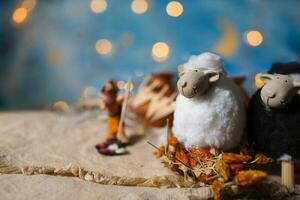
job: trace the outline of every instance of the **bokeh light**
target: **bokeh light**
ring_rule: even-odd
[[[208,4],[203,1],[168,0],[164,1],[150,0],[92,0],[80,1],[68,0],[63,1],[47,0],[18,0],[14,1],[1,1],[0,12],[2,16],[1,36],[0,43],[4,53],[1,58],[3,67],[0,82],[3,87],[0,97],[0,109],[37,108],[51,107],[56,100],[66,100],[71,108],[71,103],[77,103],[83,95],[83,90],[88,86],[101,86],[105,81],[110,79],[123,80],[122,92],[129,76],[134,80],[136,90],[139,84],[152,73],[166,72],[175,73],[179,64],[186,62],[191,55],[197,55],[205,51],[215,52],[223,57],[227,67],[228,75],[245,77],[244,86],[250,96],[256,89],[254,75],[260,72],[265,72],[269,70],[273,62],[280,62],[299,61],[300,55],[300,32],[297,28],[297,23],[300,16],[300,12],[296,12],[300,5],[300,1],[293,1],[287,4],[280,1],[259,3],[250,1],[242,2],[230,2],[223,4],[218,1],[213,1]],[[261,14],[263,7],[275,7],[266,15]],[[259,88],[263,84],[257,76],[256,83]],[[32,85],[36,86],[35,90],[30,89]],[[244,16],[258,16],[249,18]],[[236,17],[232,17],[233,12]]]
[[[131,4],[131,8],[133,12],[137,14],[141,14],[145,13],[148,9],[148,2],[145,0],[133,0]]]
[[[166,9],[166,11],[169,16],[176,17],[180,16],[183,12],[183,6],[180,2],[176,1],[172,1],[168,3]]]
[[[124,89],[127,91],[132,91],[134,87],[134,84],[131,82],[126,82],[124,86]]]
[[[28,12],[32,11],[34,9],[36,5],[36,0],[24,0],[21,5],[21,7],[25,8],[25,10],[26,8]]]
[[[263,41],[263,37],[261,33],[259,31],[255,30],[250,30],[252,31],[248,31],[246,34],[246,42],[251,46],[259,46]]]
[[[101,13],[105,11],[107,7],[107,3],[106,0],[92,0],[90,4],[90,9],[95,13]]]
[[[109,40],[105,39],[101,39],[97,41],[95,47],[96,51],[100,54],[103,55],[107,55],[111,53],[113,48],[113,46],[111,42]]]
[[[165,43],[163,42],[158,42],[154,44],[152,48],[152,55],[153,59],[159,62],[163,62],[164,61],[168,58],[170,49],[169,50],[169,46]]]
[[[17,8],[13,13],[12,18],[15,23],[19,24],[25,21],[27,17],[28,13],[27,9],[22,7],[21,8]]]

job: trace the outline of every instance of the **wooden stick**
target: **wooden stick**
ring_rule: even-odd
[[[281,163],[281,183],[285,186],[290,190],[293,191],[294,189],[295,184],[294,181],[295,177],[294,176],[294,162],[291,160],[282,160]]]
[[[122,107],[121,113],[120,120],[118,128],[118,134],[120,137],[120,134],[124,137],[123,126],[126,115],[126,111],[128,102],[128,98],[130,93],[131,79],[129,79],[127,83],[128,84],[128,88],[125,87],[125,97],[123,102]]]
[[[147,143],[156,149],[160,151],[161,151],[161,149],[150,142],[148,140]],[[163,151],[162,153],[164,153]]]
[[[167,139],[168,139],[173,136],[172,133],[170,122],[170,120],[168,117],[167,122]]]
[[[170,124],[170,120],[171,119],[167,118],[167,135],[166,150],[168,153],[169,149],[169,142],[168,142],[170,137],[172,137],[172,132]]]

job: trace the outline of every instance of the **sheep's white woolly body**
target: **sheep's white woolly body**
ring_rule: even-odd
[[[176,106],[174,115],[173,132],[179,141],[183,142],[186,148],[199,147],[207,148],[212,147],[223,150],[227,150],[232,149],[239,144],[243,135],[245,126],[245,106],[239,94],[239,92],[235,84],[227,77],[222,77],[218,82],[214,84],[208,89],[207,93],[200,97],[195,97],[191,99],[185,97],[179,94],[176,100]]]
[[[174,135],[189,149],[195,147],[207,148],[212,147],[222,150],[229,150],[238,146],[244,133],[246,118],[245,105],[241,97],[239,90],[232,80],[227,77],[226,72],[223,66],[223,61],[220,56],[209,52],[205,52],[197,56],[191,56],[187,63],[184,64],[185,71],[186,70],[200,69],[205,70],[209,69],[221,72],[221,78],[211,85],[204,95],[195,96],[190,99],[180,94],[178,96],[176,100],[176,105],[174,114],[173,131]]]

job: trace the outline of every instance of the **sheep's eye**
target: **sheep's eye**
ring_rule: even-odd
[[[286,83],[289,81],[285,80]]]
[[[198,70],[195,70],[195,72],[198,72]]]

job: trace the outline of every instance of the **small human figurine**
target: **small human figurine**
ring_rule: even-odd
[[[128,144],[128,139],[125,133],[123,119],[121,119],[122,107],[123,102],[126,97],[126,94],[117,96],[119,89],[116,82],[114,80],[108,80],[105,84],[101,90],[100,109],[106,111],[108,114],[108,121],[107,119],[108,130],[106,134],[107,137],[105,141],[95,146],[100,154],[109,155],[119,155],[126,154],[125,146]]]

